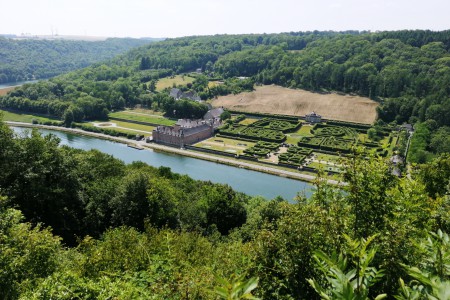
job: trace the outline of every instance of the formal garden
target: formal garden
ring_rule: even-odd
[[[221,127],[214,138],[198,144],[199,148],[206,148],[217,147],[218,152],[234,152],[236,158],[250,160],[274,165],[285,168],[294,168],[298,170],[316,172],[320,167],[331,173],[339,172],[339,162],[341,158],[350,154],[354,146],[363,146],[368,153],[376,154],[382,156],[392,155],[399,140],[399,134],[391,128],[386,126],[378,126],[329,120],[316,124],[309,124],[302,119],[288,116],[252,115],[236,114]],[[227,142],[219,146],[217,142],[217,137]],[[237,141],[234,145],[230,141]]]

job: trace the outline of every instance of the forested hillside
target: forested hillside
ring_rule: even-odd
[[[154,90],[155,82],[162,77],[188,72],[201,68],[203,72],[189,88],[197,92],[204,100],[218,96],[252,89],[253,84],[274,84],[320,92],[336,91],[367,96],[381,103],[378,111],[381,122],[412,123],[416,124],[423,123],[428,134],[423,134],[421,140],[414,137],[409,160],[416,162],[423,162],[431,159],[434,154],[449,152],[450,100],[450,30],[440,32],[424,31],[404,31],[375,33],[359,32],[315,32],[251,35],[223,35],[170,39],[134,49],[105,63],[57,77],[49,81],[25,86],[0,99],[0,107],[49,114],[62,119],[67,123],[87,119],[106,118],[108,111],[138,105],[166,111],[169,116],[174,111],[182,112],[183,108],[176,105],[166,92],[159,93]],[[208,80],[224,80],[224,84],[209,86]],[[185,102],[186,111],[197,110]],[[249,78],[245,80],[237,80],[236,76]]]
[[[127,38],[111,38],[104,41],[82,41],[60,40],[39,40],[33,39],[19,40],[0,37],[0,84],[21,81],[43,79],[86,67],[94,63],[104,61],[112,58],[131,49],[151,42],[152,41]]]
[[[450,243],[447,233],[450,229],[449,199],[450,155],[443,155],[428,165],[420,165],[409,178],[396,178],[385,161],[374,157],[369,160],[357,154],[344,161],[345,168],[344,179],[349,184],[340,190],[319,179],[315,183],[316,191],[310,199],[298,198],[298,203],[291,204],[280,198],[269,200],[237,193],[228,186],[197,181],[174,173],[163,167],[157,169],[141,163],[126,164],[97,150],[85,151],[58,146],[58,139],[51,136],[43,137],[34,131],[30,136],[18,138],[0,121],[0,274],[0,298],[5,299],[240,299],[246,291],[262,299],[320,299],[324,294],[334,299],[374,299],[376,295],[386,295],[391,299],[445,299],[450,285]]]

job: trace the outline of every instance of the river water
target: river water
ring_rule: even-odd
[[[33,80],[31,81],[24,81],[12,82],[8,83],[0,84],[0,89],[2,89],[15,86],[19,86],[29,83],[34,83],[39,81],[37,80]]]
[[[216,183],[224,183],[229,185],[235,190],[254,196],[259,195],[269,199],[280,196],[287,200],[292,201],[295,196],[299,193],[308,197],[312,194],[312,185],[308,183],[300,181],[263,173],[225,165],[179,155],[162,152],[157,152],[150,150],[139,150],[132,148],[120,143],[108,141],[93,137],[77,135],[64,132],[41,129],[39,131],[43,134],[48,134],[52,133],[61,139],[61,144],[76,148],[87,150],[93,149],[97,149],[105,153],[110,154],[126,163],[130,163],[134,161],[142,161],[152,166],[156,167],[163,166],[170,167],[172,171],[182,174],[186,174],[195,179],[202,180],[209,180]],[[12,127],[16,132],[20,133],[24,132],[25,128]]]

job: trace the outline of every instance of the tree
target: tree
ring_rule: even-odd
[[[151,80],[150,84],[149,85],[149,89],[151,92],[155,92],[156,88],[156,80]]]
[[[445,153],[450,153],[450,127],[446,126],[440,128],[432,135],[430,143],[430,147],[434,152],[438,154]]]
[[[140,230],[144,230],[144,222],[149,216],[150,210],[147,191],[150,189],[149,176],[146,172],[135,171],[133,172],[128,172],[127,176],[121,180],[120,186],[109,203],[109,205],[112,210],[111,222],[115,228],[116,227],[123,225],[135,227]]]
[[[448,193],[448,189],[450,182],[450,154],[444,153],[439,156],[433,160],[429,163],[420,165],[418,171],[418,175],[421,181],[425,184],[426,190],[429,196],[434,198],[443,196]]]
[[[216,280],[222,285],[215,287],[215,292],[221,299],[228,300],[232,300],[247,299],[258,300],[259,298],[253,296],[252,291],[257,288],[258,284],[258,278],[251,278],[245,281],[245,274],[240,276],[233,276],[230,281],[216,276]]]
[[[220,115],[220,119],[223,121],[224,121],[231,118],[231,113],[229,111],[225,111]]]
[[[12,174],[3,191],[9,198],[23,213],[27,219],[35,224],[42,222],[47,226],[53,227],[55,232],[64,238],[69,243],[73,243],[76,239],[75,235],[80,233],[83,216],[82,200],[79,193],[80,182],[76,174],[76,162],[63,148],[59,148],[59,139],[53,135],[41,136],[37,130],[32,130],[31,136],[17,140],[17,151]]]
[[[206,202],[208,207],[206,212],[207,222],[208,225],[215,225],[220,233],[224,235],[228,234],[231,229],[242,226],[246,220],[246,213],[243,203],[243,197],[241,197],[227,185],[216,184],[209,186],[204,186],[204,202]]]
[[[66,127],[71,127],[74,120],[74,117],[73,110],[70,108],[66,110],[63,115],[63,122]]]
[[[400,300],[405,299],[449,299],[450,295],[450,240],[448,234],[439,230],[436,233],[430,232],[429,236],[426,241],[423,241],[420,246],[425,254],[421,268],[403,265],[409,276],[413,278],[409,286],[405,285],[404,281],[400,279],[400,286],[399,293],[395,298]]]
[[[371,128],[367,130],[367,134],[369,139],[374,140],[376,140],[377,137],[377,133],[376,129],[372,128]]]
[[[389,165],[380,158],[370,156],[368,160],[363,153],[357,149],[345,163],[344,181],[349,184],[344,188],[348,191],[347,201],[352,208],[353,220],[353,233],[356,238],[366,238],[381,231],[385,228],[389,217],[393,210],[394,205],[387,193],[391,187],[395,186],[396,180],[390,170]]]
[[[61,250],[60,238],[53,236],[50,228],[44,228],[40,225],[33,227],[31,224],[22,222],[24,218],[20,211],[11,208],[7,208],[6,198],[0,196],[0,270],[0,296],[4,299],[14,299],[19,298],[21,287],[36,281],[41,278],[48,276],[57,270],[58,264],[58,257]]]
[[[365,300],[369,300],[369,288],[383,277],[383,271],[378,270],[370,265],[374,258],[376,253],[376,248],[368,249],[371,242],[374,240],[375,236],[369,237],[367,240],[363,238],[358,241],[353,240],[348,236],[344,235],[348,248],[348,252],[344,254],[342,251],[339,255],[335,252],[331,257],[322,251],[316,251],[313,257],[319,269],[325,276],[326,286],[322,285],[318,279],[308,279],[309,284],[312,286],[322,299],[330,300],[333,299],[344,299]],[[381,294],[375,297],[375,300],[387,298],[387,294]]]

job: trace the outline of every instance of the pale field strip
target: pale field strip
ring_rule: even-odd
[[[373,123],[377,118],[376,108],[379,104],[371,99],[359,96],[345,95],[341,95],[334,93],[323,94],[321,93],[313,93],[308,91],[296,89],[291,89],[273,85],[255,87],[255,91],[242,93],[235,95],[229,95],[220,97],[212,102],[214,107],[224,107],[236,111],[287,115],[302,116],[313,111],[328,119],[369,124]]]
[[[92,125],[96,127],[103,128],[117,128],[126,130],[131,131],[144,133],[152,135],[152,132],[135,129],[130,128],[126,127],[119,126],[116,124],[111,122],[105,123],[100,123],[92,122]]]

